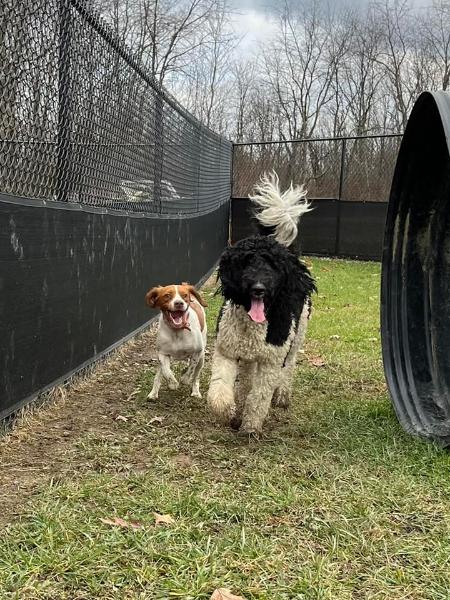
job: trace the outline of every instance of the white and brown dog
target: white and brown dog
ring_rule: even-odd
[[[179,285],[160,286],[150,289],[146,295],[146,303],[153,308],[157,308],[161,311],[156,345],[158,353],[159,365],[154,381],[153,387],[148,396],[149,399],[157,399],[163,378],[167,380],[169,388],[173,390],[177,389],[179,385],[171,368],[170,360],[189,360],[189,364],[181,379],[181,384],[192,385],[191,396],[201,398],[200,387],[200,374],[203,367],[207,336],[207,328],[204,308],[206,304],[195,287],[186,283]]]

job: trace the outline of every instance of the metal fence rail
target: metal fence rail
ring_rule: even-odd
[[[80,0],[3,0],[0,7],[0,192],[22,197],[73,202],[121,210],[168,215],[210,212],[229,199],[231,144],[205,127],[186,111],[140,68],[130,51],[120,43],[111,29]]]

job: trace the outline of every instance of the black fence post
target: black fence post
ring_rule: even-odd
[[[342,141],[341,154],[340,169],[339,186],[337,204],[336,228],[335,247],[335,255],[339,257],[340,251],[340,238],[341,216],[341,205],[343,188],[345,172],[345,164],[346,142],[346,137]]]
[[[233,212],[233,201],[234,179],[234,166],[236,146],[233,142],[232,147],[230,165],[230,190],[229,211],[228,234],[228,245],[231,245],[233,240],[233,224],[232,220]]]
[[[154,140],[154,165],[153,184],[154,202],[158,213],[162,214],[162,180],[163,168],[164,146],[164,103],[161,85],[159,84],[156,89],[155,104]]]
[[[197,200],[196,207],[196,211],[199,212],[200,208],[200,192],[201,184],[200,186],[201,166],[201,155],[202,133],[199,125],[196,125],[195,128],[196,152],[197,160],[197,168],[196,191],[196,196]]]
[[[59,36],[58,41],[59,45],[58,64],[58,108],[57,141],[56,182],[56,199],[60,201],[68,202],[68,185],[70,184],[71,144],[71,109],[70,53],[71,37],[71,9],[69,0],[59,0]]]

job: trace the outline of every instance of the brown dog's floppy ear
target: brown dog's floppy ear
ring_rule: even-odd
[[[206,302],[204,301],[195,287],[187,283],[183,283],[181,284],[187,286],[189,293],[192,294],[203,307],[207,307],[208,306]]]
[[[152,308],[156,307],[156,303],[159,296],[159,292],[161,288],[161,286],[157,286],[149,290],[146,295],[145,298],[146,304]]]

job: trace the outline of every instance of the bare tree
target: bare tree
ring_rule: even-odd
[[[119,37],[131,47],[135,56],[160,85],[166,82],[167,78],[173,74],[178,74],[186,70],[199,48],[209,43],[208,32],[210,19],[220,11],[224,0],[94,0],[94,4],[100,12],[110,23]]]
[[[423,89],[450,88],[450,0],[435,0],[429,9],[415,9],[412,0],[376,0],[365,9],[338,10],[325,0],[285,0],[279,14],[276,34],[261,45],[259,60],[243,60],[235,50],[237,41],[230,24],[230,11],[226,0],[93,0],[111,23],[119,37],[130,45],[136,57],[161,85],[165,85],[204,123],[239,140],[275,137],[281,139],[304,138],[320,135],[364,134],[403,130],[416,97]]]
[[[433,4],[427,11],[420,21],[422,35],[427,45],[428,55],[427,57],[433,68],[436,81],[436,87],[446,91],[450,86],[450,0],[434,0]]]
[[[372,12],[368,11],[365,15],[353,15],[348,24],[347,34],[350,46],[348,54],[344,63],[341,67],[340,87],[341,93],[344,99],[343,106],[346,113],[349,132],[355,135],[361,135],[378,131],[378,125],[375,107],[380,98],[380,88],[383,78],[383,71],[378,62],[380,52],[381,36],[379,28],[376,24]]]
[[[255,90],[255,62],[248,60],[234,63],[232,74],[233,78],[234,106],[235,129],[233,135],[236,142],[243,142],[249,132],[250,122],[250,114],[252,103],[252,94]]]
[[[334,16],[320,0],[311,0],[294,9],[286,3],[279,21],[279,30],[275,39],[263,52],[265,72],[264,77],[276,97],[282,117],[279,134],[283,138],[311,137],[314,133],[326,106],[332,100],[333,94],[332,86],[338,65],[346,47],[346,40],[333,35],[335,25]]]
[[[204,123],[209,127],[215,128],[219,133],[229,133],[229,113],[232,108],[232,103],[228,101],[232,91],[232,76],[233,54],[238,38],[230,28],[229,23],[229,8],[226,0],[217,1],[215,10],[206,21],[204,33],[206,33],[207,42],[198,47],[195,57],[176,81],[172,79],[173,89],[177,95],[185,99],[185,105]]]
[[[353,62],[354,40],[356,31],[354,11],[347,9],[331,14],[329,20],[331,27],[329,35],[326,60],[333,64],[331,87],[331,99],[320,117],[319,129],[322,134],[338,137],[347,134],[352,128],[351,121],[353,105],[349,100],[348,95],[349,87],[348,83],[349,67]]]
[[[383,69],[385,76],[383,80],[395,106],[393,127],[398,131],[403,131],[406,126],[410,111],[417,96],[423,89],[423,55],[418,43],[419,35],[417,29],[417,24],[408,0],[384,0],[374,5],[374,16],[377,20],[380,29],[381,43],[381,50],[376,59]]]

